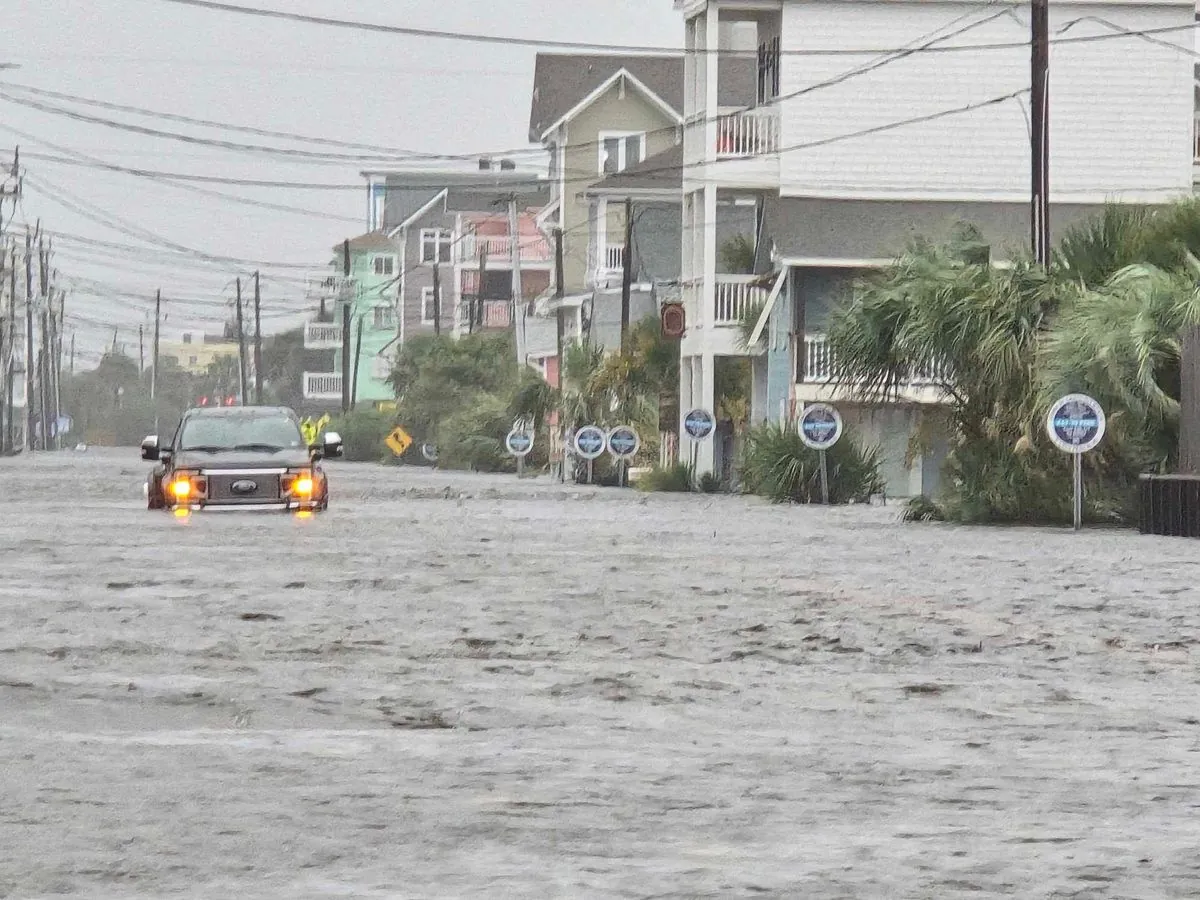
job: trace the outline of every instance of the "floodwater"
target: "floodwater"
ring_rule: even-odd
[[[183,898],[719,898],[1200,897],[1200,607],[1200,544],[1115,531],[972,529],[898,523],[898,508],[781,508],[740,497],[647,495],[530,480],[334,463],[331,511],[309,519],[257,514],[193,516],[185,520],[143,509],[144,465],[132,449],[0,460],[0,897]]]

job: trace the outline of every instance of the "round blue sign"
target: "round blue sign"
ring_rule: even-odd
[[[805,445],[815,450],[825,450],[835,445],[840,438],[843,430],[843,423],[840,415],[836,409],[826,404],[813,404],[804,408],[800,416],[798,427],[800,438]]]
[[[506,437],[506,446],[511,455],[518,457],[524,457],[530,453],[533,445],[533,435],[527,432],[514,429]]]
[[[687,413],[683,421],[683,426],[686,433],[695,440],[703,440],[711,435],[715,427],[715,421],[713,416],[708,410],[696,408]]]
[[[608,447],[611,454],[619,459],[627,459],[635,456],[640,448],[640,438],[636,431],[630,426],[617,426],[611,430],[608,436]]]
[[[1106,429],[1106,417],[1100,404],[1088,395],[1072,394],[1062,397],[1052,405],[1047,418],[1047,431],[1052,442],[1060,449],[1068,453],[1081,454],[1094,449],[1103,439]]]
[[[585,459],[594,460],[603,454],[607,443],[607,435],[603,430],[595,426],[589,425],[581,428],[576,431],[573,442],[574,448],[579,455]]]

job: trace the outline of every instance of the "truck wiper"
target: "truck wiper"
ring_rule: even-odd
[[[181,448],[180,452],[191,452],[214,453],[224,452],[230,448],[222,446],[210,445],[198,445]]]
[[[275,453],[284,449],[283,447],[275,445],[263,443],[251,443],[247,444],[240,444],[233,447],[232,450],[258,451]]]

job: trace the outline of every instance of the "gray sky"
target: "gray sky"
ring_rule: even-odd
[[[5,82],[179,115],[426,153],[470,154],[526,147],[534,48],[379,35],[183,7],[159,0],[41,0],[5,5],[3,61],[22,66],[0,75]],[[80,345],[93,352],[112,339],[112,325],[121,325],[128,352],[137,353],[137,328],[154,304],[143,298],[101,298],[84,290],[150,295],[160,286],[168,300],[164,336],[196,326],[217,330],[239,266],[190,261],[135,235],[155,237],[212,255],[322,269],[333,244],[365,228],[366,188],[358,173],[371,164],[312,162],[194,145],[82,122],[0,99],[0,163],[20,144],[29,181],[18,220],[41,218],[45,229],[79,238],[138,246],[135,253],[56,239],[55,266],[63,273],[87,280],[67,300]],[[671,0],[339,0],[232,0],[242,5],[409,27],[619,45],[680,46],[684,28]],[[201,189],[311,210],[317,216],[263,209],[134,176],[42,160],[38,156],[66,157],[63,149],[133,168],[239,178],[354,185],[355,190],[327,191],[200,184]],[[235,142],[354,155],[370,151],[302,144],[102,109],[0,87],[10,96],[145,127]],[[302,309],[304,268],[264,268],[264,331],[275,331],[299,320],[285,311]],[[57,202],[51,194],[115,220],[117,231]]]

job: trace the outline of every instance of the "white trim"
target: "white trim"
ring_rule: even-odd
[[[371,255],[371,270],[374,275],[380,277],[391,277],[395,276],[397,272],[398,258],[397,254],[391,253],[376,253]],[[378,265],[379,261],[387,261],[390,265],[387,271],[380,271]]]
[[[642,162],[647,158],[647,131],[636,131],[600,130],[597,135],[597,151],[598,173],[602,178],[623,173],[629,168]],[[619,140],[618,163],[620,167],[613,172],[607,172],[604,167],[605,157],[605,143],[609,140]],[[640,138],[640,158],[630,163],[628,159],[628,139],[634,137]]]
[[[792,257],[778,257],[777,263],[782,266],[798,268],[880,268],[889,266],[895,263],[898,257],[886,258],[839,258],[817,257]]]
[[[677,124],[682,124],[682,115],[626,69],[621,67],[561,117],[547,126],[540,135],[539,140],[544,143],[548,135],[556,129],[568,123],[584,110],[607,92],[619,79],[624,78],[635,87],[654,105]]]
[[[421,288],[421,310],[420,312],[422,325],[435,325],[435,320],[433,313],[434,289],[431,285]]]
[[[440,202],[444,202],[448,195],[448,189],[442,189],[433,198],[394,228],[387,236],[392,237],[401,229],[407,228],[426,215]]]
[[[618,198],[622,199],[627,197],[654,202],[682,202],[682,189],[604,187],[599,185],[594,185],[583,192],[587,198]]]
[[[764,305],[764,308],[747,343],[752,348],[759,340],[775,304],[791,271],[791,266],[784,265],[781,270]]]
[[[442,265],[449,265],[453,263],[453,249],[454,237],[453,230],[442,227],[421,228],[419,237],[418,258],[421,265],[432,265],[436,262]],[[434,259],[426,259],[424,255],[426,241],[432,241],[434,245]],[[444,260],[440,258],[440,252],[443,242],[449,251],[449,257]]]

